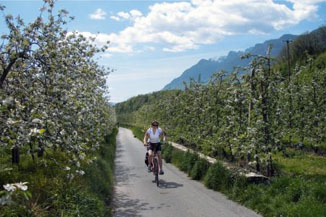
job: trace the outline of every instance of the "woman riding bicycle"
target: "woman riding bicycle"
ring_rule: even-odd
[[[162,129],[158,127],[159,125],[158,120],[157,122],[156,120],[151,123],[151,127],[146,131],[144,138],[144,145],[147,146],[148,139],[149,141],[149,149],[148,154],[149,152],[148,160],[149,164],[148,165],[148,171],[151,172],[152,168],[151,161],[152,163],[153,152],[157,151],[156,152],[158,156],[159,162],[160,171],[160,175],[162,175],[165,173],[164,172],[162,168],[161,147],[160,139],[161,137],[164,141],[165,139],[164,133]]]

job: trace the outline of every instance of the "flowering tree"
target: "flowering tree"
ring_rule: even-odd
[[[26,25],[20,17],[14,18],[10,15],[5,16],[8,29],[8,34],[2,36],[2,44],[0,48],[0,135],[0,146],[3,150],[12,149],[12,163],[19,163],[20,154],[30,154],[33,159],[37,156],[41,158],[48,149],[65,151],[71,155],[71,164],[80,165],[79,161],[85,159],[89,153],[97,149],[104,138],[111,130],[115,121],[114,110],[108,105],[106,80],[109,70],[99,66],[94,59],[94,55],[99,52],[104,51],[106,47],[99,49],[83,36],[76,33],[69,33],[63,27],[72,18],[68,18],[68,12],[64,10],[59,11],[58,14],[54,14],[54,0],[45,0],[40,16],[33,22]],[[5,7],[1,5],[0,10],[4,12]]]

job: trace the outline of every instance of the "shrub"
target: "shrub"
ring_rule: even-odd
[[[183,165],[183,160],[185,153],[182,151],[175,149],[173,149],[172,154],[172,163],[177,167],[181,169],[182,163]]]
[[[162,148],[162,155],[166,162],[167,163],[171,163],[172,161],[172,157],[173,147],[169,144],[165,144],[167,145],[163,145]]]
[[[205,175],[210,165],[208,164],[210,163],[203,159],[198,159],[195,164],[191,170],[190,173],[190,177],[195,180],[201,180]]]
[[[231,191],[231,195],[230,196],[235,199],[238,198],[240,199],[243,195],[245,190],[248,186],[249,183],[248,182],[246,177],[242,176],[236,176],[234,182],[233,187]]]
[[[184,155],[182,159],[182,163],[180,169],[185,172],[189,175],[192,169],[196,162],[199,158],[198,154],[189,152],[188,150]]]
[[[231,175],[229,171],[219,162],[215,163],[216,164],[211,165],[206,174],[205,179],[204,177],[204,182],[207,187],[218,191],[227,189],[231,184]]]

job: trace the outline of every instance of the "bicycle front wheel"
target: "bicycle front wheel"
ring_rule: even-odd
[[[155,157],[154,162],[154,170],[153,170],[155,177],[155,182],[158,187],[159,185],[159,179],[158,172],[159,174],[158,170],[159,172],[158,165],[158,161]]]

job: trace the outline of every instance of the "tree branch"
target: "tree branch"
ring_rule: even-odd
[[[25,55],[27,51],[28,50],[23,50],[25,51],[20,52],[18,56],[19,57],[16,57],[12,59],[10,59],[10,61],[7,67],[4,68],[3,73],[0,78],[0,89],[4,88],[3,87],[3,84],[5,80],[11,69],[16,62],[19,58],[26,58]]]

